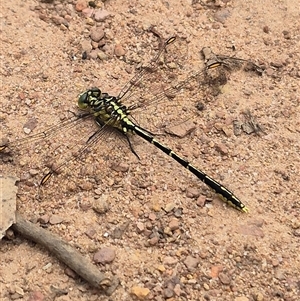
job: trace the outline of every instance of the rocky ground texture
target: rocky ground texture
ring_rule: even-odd
[[[0,2],[1,107],[0,112],[1,136],[11,141],[35,133],[64,119],[66,115],[76,111],[77,94],[94,85],[115,96],[135,73],[140,65],[151,58],[158,49],[157,36],[146,31],[152,25],[164,37],[177,36],[181,46],[176,54],[183,62],[182,71],[196,70],[204,63],[198,52],[207,45],[216,53],[248,59],[264,67],[263,76],[241,71],[230,73],[226,84],[215,94],[194,85],[173,102],[161,102],[149,111],[142,111],[135,119],[151,131],[160,134],[156,137],[236,193],[250,210],[246,215],[226,205],[206,186],[167,156],[137,137],[131,140],[140,160],[131,153],[125,141],[113,135],[107,135],[91,150],[84,163],[72,162],[62,174],[54,177],[41,189],[36,185],[45,171],[44,167],[48,158],[58,160],[73,152],[73,146],[84,142],[94,130],[93,124],[81,123],[42,142],[24,144],[16,156],[1,156],[1,174],[20,177],[17,207],[24,217],[58,235],[92,261],[101,271],[118,277],[121,283],[112,296],[108,297],[91,287],[44,249],[15,233],[2,240],[0,246],[0,267],[1,300],[58,300],[125,300],[290,301],[300,300],[300,95],[300,9],[298,0],[200,1],[153,1],[121,0],[95,1],[76,0],[60,1],[15,0]],[[236,131],[235,125],[246,118],[248,111],[258,132]],[[148,92],[156,91],[153,85]]]

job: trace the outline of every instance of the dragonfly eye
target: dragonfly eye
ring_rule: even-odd
[[[87,109],[87,108],[89,104],[89,91],[86,91],[84,92],[79,95],[78,102],[78,107],[81,109]]]
[[[86,91],[79,95],[78,101],[78,105],[80,109],[86,109],[91,106],[91,105],[96,99],[100,99],[102,95],[101,90],[98,88],[94,87]]]

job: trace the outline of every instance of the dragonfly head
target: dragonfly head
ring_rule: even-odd
[[[97,100],[101,99],[102,94],[100,89],[95,87],[88,90],[87,90],[79,95],[78,100],[78,107],[83,110],[87,110],[92,109],[93,106]]]

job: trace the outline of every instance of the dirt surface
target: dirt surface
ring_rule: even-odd
[[[125,141],[113,135],[105,135],[89,153],[84,162],[69,161],[62,173],[52,178],[40,189],[37,184],[47,169],[45,165],[48,158],[59,164],[93,133],[95,126],[88,120],[42,141],[24,143],[20,149],[1,158],[1,175],[20,177],[17,209],[28,219],[57,234],[96,264],[102,272],[119,277],[121,284],[111,297],[104,296],[84,282],[44,249],[19,236],[1,241],[1,300],[137,300],[233,300],[237,301],[264,300],[299,300],[300,288],[300,154],[300,14],[299,1],[256,1],[140,1],[112,0],[95,2],[96,8],[85,8],[86,1],[1,1],[0,19],[1,23],[1,135],[12,141],[26,137],[59,122],[76,110],[76,99],[85,89],[95,86],[115,96],[134,74],[137,67],[153,58],[158,49],[158,38],[146,30],[152,25],[166,38],[176,35],[181,46],[177,53],[182,65],[173,67],[176,80],[204,66],[199,51],[207,45],[216,53],[248,59],[264,67],[263,75],[240,71],[228,74],[228,81],[214,97],[207,89],[190,87],[172,102],[163,101],[134,117],[140,124],[158,135],[159,139],[234,192],[251,211],[246,215],[226,205],[204,184],[167,156],[138,137],[133,137],[132,143],[141,160],[131,153]],[[248,109],[260,133],[234,132],[234,122],[243,121]],[[166,134],[164,128],[185,124],[191,121],[193,130],[181,138]],[[154,86],[145,92],[156,94]]]

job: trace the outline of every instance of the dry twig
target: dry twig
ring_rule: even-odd
[[[98,270],[94,265],[68,244],[57,236],[44,229],[37,226],[32,223],[27,221],[18,213],[16,213],[16,223],[12,227],[12,229],[30,240],[35,242],[44,247],[57,257],[61,261],[74,271],[91,285],[102,290],[105,294],[110,295],[115,291],[119,283],[119,279],[115,278],[109,278]]]

